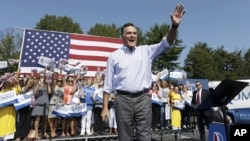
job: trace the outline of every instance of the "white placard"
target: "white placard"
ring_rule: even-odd
[[[31,100],[33,95],[33,91],[28,92],[23,94],[18,95],[17,98],[17,103],[14,104],[16,110],[19,110],[20,109],[31,105]]]
[[[60,103],[58,104],[57,104],[52,112],[52,114],[53,114],[59,117],[64,117],[65,118],[69,116],[69,112],[71,108],[71,105],[64,105]]]
[[[77,117],[85,115],[87,112],[87,107],[86,103],[75,104],[65,105],[64,105],[60,103],[61,104],[57,104],[55,108],[52,112],[52,114],[53,114],[60,117]]]
[[[54,63],[54,60],[51,58],[46,57],[42,56],[41,55],[38,61],[38,64],[45,67],[52,67]]]
[[[67,64],[64,66],[64,70],[67,72],[68,72],[74,69],[74,66],[70,65],[71,64]]]
[[[7,61],[0,61],[0,69],[4,69],[8,67],[8,65]]]
[[[152,99],[152,103],[159,104],[157,105],[162,105],[161,99],[158,97],[156,93],[152,93],[151,97]]]
[[[77,117],[85,115],[87,112],[87,107],[86,103],[82,103],[80,104],[73,104],[72,103],[71,108],[69,112],[69,117]]]
[[[181,79],[183,78],[183,73],[181,72],[170,72],[170,78]]]
[[[165,107],[165,119],[167,120],[171,119],[171,115],[170,112],[171,114],[170,109],[171,111],[170,107],[171,108],[169,104],[166,104]]]
[[[174,103],[174,108],[176,108],[182,110],[184,109],[185,105],[185,101],[184,100],[180,101],[182,100],[175,100]]]
[[[0,93],[0,107],[3,107],[14,104],[15,103],[17,103],[17,99],[16,92],[15,90],[10,90],[12,91],[8,91],[6,92]]]

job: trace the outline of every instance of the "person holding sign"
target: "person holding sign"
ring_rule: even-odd
[[[160,118],[161,103],[161,98],[162,94],[160,88],[160,87],[157,81],[155,82],[153,82],[149,91],[149,95],[151,95],[152,99],[152,125],[151,130],[157,131],[159,130],[157,126],[158,124],[158,122]]]
[[[63,80],[64,87],[63,90],[64,93],[63,98],[63,103],[64,105],[68,105],[71,104],[72,96],[75,93],[73,92],[75,83],[74,75],[66,75],[64,79]],[[63,118],[62,121],[62,132],[61,136],[67,136],[74,135],[75,130],[73,129],[75,129],[74,120],[72,118],[68,117],[67,118]],[[69,128],[71,129],[71,133],[69,133]]]
[[[17,127],[15,135],[15,141],[17,141],[25,139],[25,138],[28,134],[30,129],[30,126],[29,126],[32,120],[31,116],[32,108],[34,107],[30,106],[27,106],[23,108],[18,110],[18,113],[19,119],[17,123],[17,124],[16,128]],[[32,96],[33,94],[33,90],[34,82],[32,78],[27,78],[27,80],[22,89],[22,94],[29,93],[27,92],[32,92]]]
[[[87,77],[87,82],[86,82],[87,84],[83,86],[83,90],[84,96],[85,97],[81,98],[81,100],[82,103],[86,103],[87,105],[87,112],[85,116],[84,114],[81,118],[81,131],[80,135],[85,135],[85,133],[88,135],[92,135],[91,130],[92,118],[93,112],[93,108],[94,104],[93,97],[95,90],[95,88],[93,86],[93,78],[89,77],[88,79]]]
[[[94,104],[93,113],[94,113],[93,117],[94,115],[94,133],[99,134],[104,134],[105,123],[103,120],[102,122],[101,113],[103,106],[103,83],[99,83],[98,89],[96,89],[93,96]]]
[[[170,92],[169,97],[170,101],[169,104],[170,102],[172,107],[171,110],[171,125],[173,130],[180,130],[181,128],[181,110],[175,106],[176,104],[177,103],[182,101],[183,100],[181,96],[178,92],[179,92],[179,87],[176,85],[175,85],[173,90]]]
[[[0,107],[0,138],[2,138],[5,140],[12,139],[14,138],[14,134],[16,130],[16,112],[15,108],[13,104],[8,105],[3,107]],[[0,95],[6,94],[6,92],[11,92],[5,97],[15,97],[16,95],[16,91],[12,91],[14,90],[13,83],[14,85],[14,80],[13,76],[10,76],[10,78],[6,79],[3,84],[3,87],[0,92]],[[0,99],[0,100],[4,100],[2,99]]]
[[[50,83],[49,85],[47,80],[46,82],[46,67],[45,70],[39,74],[39,79],[37,83],[35,84],[33,93],[34,93],[36,103],[33,109],[32,114],[35,118],[34,123],[34,127],[36,134],[36,138],[38,139],[42,138],[39,135],[40,120],[44,115],[45,112],[45,123],[43,123],[44,127],[44,135],[42,135],[46,138],[50,137],[49,136],[46,132],[47,123],[47,119],[49,108],[49,96],[52,92],[52,87],[51,89]],[[46,107],[43,105],[46,104]]]
[[[63,83],[63,79],[61,75],[56,79],[55,83],[53,83],[53,91],[52,95],[50,99],[50,104],[51,104],[49,108],[48,120],[50,128],[50,130],[51,134],[50,134],[52,138],[57,136],[56,133],[56,128],[58,124],[58,121],[59,117],[53,114],[52,113],[56,106],[56,104],[61,103],[62,103],[63,99],[64,89]]]

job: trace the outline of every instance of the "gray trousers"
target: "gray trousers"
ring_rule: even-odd
[[[140,141],[151,141],[151,132],[152,112],[152,104],[151,97],[146,93],[139,95],[140,96],[120,95],[119,96],[119,92],[116,97],[115,104],[115,112],[116,116],[118,133],[119,137],[119,141],[133,141],[135,135],[136,139]]]

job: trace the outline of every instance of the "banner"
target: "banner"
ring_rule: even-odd
[[[69,112],[68,116],[71,117],[77,117],[85,115],[87,112],[87,107],[86,103],[82,103],[80,104],[72,104],[70,109]]]
[[[59,117],[65,117],[63,118],[70,117],[77,117],[85,115],[87,111],[87,107],[86,103],[76,104],[64,105],[60,103],[61,104],[58,104],[56,105],[54,110],[52,111],[52,115],[53,114]]]
[[[25,107],[32,105],[31,104],[33,93],[33,91],[28,92],[23,94],[21,94],[17,96],[17,103],[14,104],[16,110],[18,110]]]
[[[12,91],[8,91],[6,92],[0,93],[0,108],[3,107],[14,104],[15,103],[17,103],[17,99],[16,92],[15,90],[10,90]]]
[[[152,93],[151,99],[152,97],[152,103],[157,104],[161,106],[162,104],[161,100],[160,99],[157,95],[156,93]]]
[[[8,65],[7,61],[0,61],[0,69],[4,69],[8,67]]]
[[[72,105],[64,105],[60,103],[56,105],[54,111],[53,109],[52,114],[56,115],[56,116],[65,118],[69,116],[68,114],[70,110],[71,106]]]

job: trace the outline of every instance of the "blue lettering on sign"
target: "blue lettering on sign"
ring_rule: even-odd
[[[73,111],[80,110],[84,107],[83,106],[77,105],[73,106],[72,109]]]
[[[13,93],[9,93],[11,94],[7,94],[0,97],[2,99],[0,100],[8,99],[12,97],[13,97]]]
[[[250,97],[250,90],[248,93],[242,92],[235,96],[235,98],[229,103],[232,104],[232,101],[237,101],[242,100],[240,101],[248,100]]]

